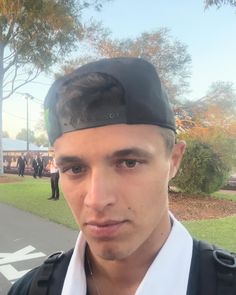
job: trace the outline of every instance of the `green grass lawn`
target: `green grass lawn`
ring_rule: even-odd
[[[192,235],[198,239],[208,240],[208,241],[225,248],[230,250],[236,252],[236,215],[230,216],[225,218],[206,220],[198,221],[194,221],[184,222],[184,224],[192,234]],[[229,193],[218,191],[211,195],[217,198],[226,199],[236,201],[236,191],[232,191]]]
[[[62,193],[59,201],[46,200],[50,195],[50,182],[49,178],[38,179],[34,179],[31,177],[20,178],[20,182],[18,176],[10,176],[15,182],[0,184],[0,202],[5,203],[40,216],[64,225],[73,229],[77,229],[78,228],[64,199]],[[206,240],[236,252],[236,215],[224,218],[200,221],[196,221],[184,222],[184,224],[195,238]],[[229,196],[218,192],[213,195],[219,198],[229,198],[232,200],[236,201],[236,193]]]
[[[226,199],[234,201],[236,201],[236,191],[231,191],[230,195],[229,193],[221,192],[216,192],[211,195],[217,198]]]
[[[229,216],[229,217],[217,219],[184,222],[184,224],[186,227],[195,238],[205,240],[230,250],[236,252],[236,216]]]
[[[40,216],[64,225],[71,228],[76,229],[78,228],[73,218],[69,208],[66,203],[61,192],[59,201],[47,200],[47,198],[51,196],[50,180],[49,178],[35,179],[29,176],[26,176],[19,181],[19,177],[14,176],[10,176],[17,181],[12,183],[6,183],[0,184],[0,202],[8,204],[13,206]]]

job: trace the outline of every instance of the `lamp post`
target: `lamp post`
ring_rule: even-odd
[[[30,98],[32,100],[34,97],[28,93],[24,93],[24,97],[26,98],[26,126],[27,138],[26,143],[27,141],[27,145],[26,149],[28,153],[29,151],[29,109],[28,102]]]

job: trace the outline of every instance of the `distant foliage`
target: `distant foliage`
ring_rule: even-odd
[[[189,142],[195,141],[208,146],[211,148],[223,164],[223,166],[228,168],[225,170],[234,170],[236,166],[236,95],[233,83],[221,81],[217,81],[211,85],[207,95],[196,101],[188,102],[183,106],[175,108],[178,137],[180,139]],[[201,151],[195,150],[196,153]]]
[[[63,73],[71,72],[72,70],[80,65],[97,59],[98,58],[107,58],[124,56],[129,57],[139,57],[149,61],[156,67],[161,80],[167,92],[172,103],[176,103],[177,98],[188,91],[189,82],[188,81],[191,71],[191,57],[187,50],[187,46],[181,42],[175,39],[169,34],[169,30],[166,28],[162,28],[151,32],[144,32],[135,38],[119,39],[114,39],[110,36],[109,32],[101,34],[89,42],[93,47],[89,47],[84,56],[80,56],[79,58],[66,63],[61,68]]]
[[[47,147],[49,146],[48,137],[44,134],[40,134],[39,136],[35,137],[34,142],[37,146],[42,146]]]
[[[16,139],[27,141],[27,129],[23,128],[16,136]],[[35,135],[33,130],[29,130],[28,133],[28,137],[29,143],[34,143],[35,139]]]
[[[223,5],[230,5],[235,7],[236,5],[236,0],[205,0],[205,8],[207,8],[214,5],[218,7],[219,8]]]
[[[229,173],[229,169],[218,153],[214,151],[210,145],[195,140],[190,142],[189,140],[186,152],[181,165],[180,170],[176,178],[174,179],[173,184],[181,189],[182,191],[190,193],[211,193],[217,191],[224,183]]]

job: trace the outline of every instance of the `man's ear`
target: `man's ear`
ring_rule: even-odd
[[[170,169],[169,180],[171,180],[177,173],[181,163],[182,158],[184,154],[186,147],[186,142],[184,141],[180,141],[174,145],[171,155],[171,161],[170,165],[171,165]]]

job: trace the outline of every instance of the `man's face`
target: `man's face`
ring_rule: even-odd
[[[76,131],[63,134],[55,143],[55,152],[57,164],[60,169],[60,177],[63,192],[76,220],[84,234],[92,252],[102,258],[112,260],[120,260],[128,257],[142,250],[155,252],[157,247],[161,247],[170,232],[170,223],[168,213],[168,182],[176,174],[184,149],[184,144],[176,144],[172,152],[168,155],[159,127],[150,125],[133,125],[119,124]]]

